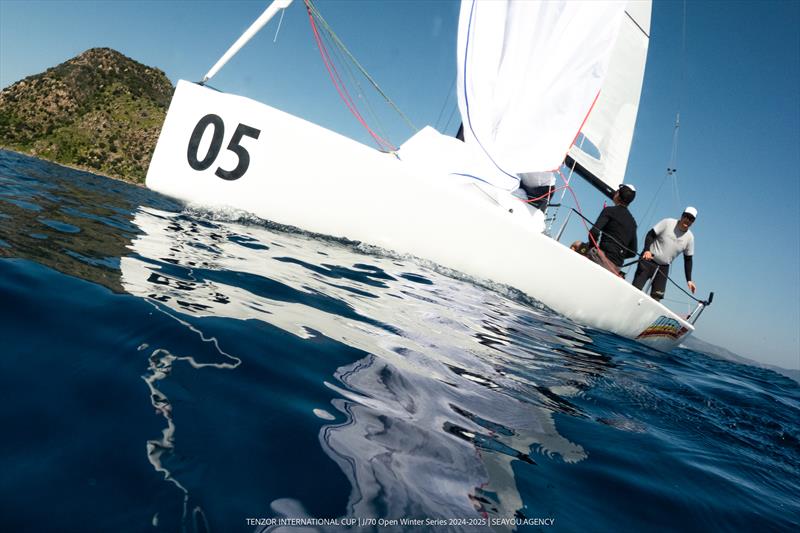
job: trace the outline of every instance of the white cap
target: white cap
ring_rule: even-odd
[[[626,187],[631,190],[631,191],[636,192],[636,188],[632,184],[628,183],[624,183],[620,185],[620,189],[622,187]]]
[[[697,217],[697,209],[691,206],[689,206],[685,208],[683,212],[684,214],[688,214],[695,218]]]

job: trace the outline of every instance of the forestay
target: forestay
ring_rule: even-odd
[[[613,50],[605,83],[595,106],[582,130],[587,144],[576,143],[570,150],[569,154],[582,168],[581,174],[607,193],[616,189],[623,182],[632,141],[641,93],[650,34],[651,0],[630,1]],[[591,145],[598,150],[593,155]]]
[[[480,177],[507,191],[518,187],[518,173],[554,170],[559,167],[598,95],[608,69],[609,60],[624,14],[625,2],[558,0],[543,2],[514,2],[507,0],[487,2],[462,0],[458,39],[458,90],[459,106],[464,124],[465,141],[491,163],[492,175]]]

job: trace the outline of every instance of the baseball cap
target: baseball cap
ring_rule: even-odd
[[[697,210],[695,207],[689,206],[684,209],[683,213],[686,214],[690,215],[694,218],[698,217],[697,216]]]
[[[621,184],[618,189],[617,193],[623,205],[627,206],[635,199],[636,195],[636,191],[634,186],[629,184]]]

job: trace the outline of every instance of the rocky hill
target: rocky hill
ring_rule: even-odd
[[[86,169],[133,182],[142,183],[174,88],[162,71],[141,64],[112,49],[94,48],[42,73],[25,78],[0,92],[0,146],[60,163]]]

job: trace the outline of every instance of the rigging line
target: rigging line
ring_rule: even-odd
[[[672,177],[673,191],[678,206],[676,210],[682,210],[681,205],[682,205],[678,183],[677,176],[673,173]]]
[[[573,210],[580,215],[584,222],[584,226],[588,234],[590,240],[592,244],[597,251],[599,256],[604,263],[604,266],[611,271],[616,271],[616,266],[612,264],[610,260],[606,257],[605,253],[600,250],[599,246],[594,237],[589,230],[586,224],[587,219],[580,213],[581,209],[577,197],[572,188],[567,183],[565,186],[571,193],[578,209],[577,211]],[[566,179],[559,167],[558,172],[564,182],[566,183]]]
[[[649,39],[650,37],[649,33],[645,31],[639,23],[629,14],[627,10],[626,9],[625,14],[637,27],[643,35]]]
[[[371,111],[369,104],[366,99],[362,86],[353,75],[349,64],[343,57],[339,48],[330,38],[329,34],[324,27],[319,27],[320,34],[325,46],[326,51],[333,65],[338,65],[335,71],[342,86],[346,86],[340,73],[344,73],[347,77],[351,87],[356,90],[351,94],[349,89],[346,93],[350,98],[349,103],[356,107],[356,102],[366,104],[367,111]],[[352,98],[355,97],[355,102]]]
[[[305,0],[307,7],[313,12],[315,16],[327,30],[338,45],[351,60],[365,77],[373,86],[376,90],[386,101],[396,111],[412,130],[415,134],[419,130],[412,122],[380,87],[339,38],[326,21],[314,4],[309,0]]]
[[[328,48],[322,40],[322,34],[318,33],[316,36],[321,44],[321,51],[324,52],[325,57],[330,65],[335,76],[335,83],[342,88],[346,97],[346,102],[351,109],[356,109],[355,103],[345,85],[336,67],[336,64],[330,54]]]
[[[565,186],[563,190],[559,199],[558,207],[556,207],[553,213],[549,229],[550,229],[557,219],[560,207],[563,204],[566,193],[566,189],[569,185],[571,181],[577,162],[575,158],[573,158],[573,163],[568,175],[565,180]],[[582,150],[583,143],[586,139],[585,134],[581,139],[578,148]],[[563,229],[565,229],[567,220],[565,221],[561,231],[559,233],[563,232]]]
[[[636,250],[632,250],[623,244],[619,242],[616,238],[611,235],[604,235],[616,244],[625,250],[634,254],[634,256],[640,257]],[[593,229],[596,229],[596,225],[579,212],[572,208],[570,209],[582,218],[591,225]],[[633,263],[623,264],[623,267],[626,267]],[[634,263],[638,261],[633,261]]]
[[[708,300],[701,300],[685,290],[683,287],[676,282],[669,276],[665,276],[667,280],[671,283],[688,297],[698,303],[702,303],[706,305],[709,304]],[[655,279],[659,272],[657,268],[650,277],[651,281]],[[666,265],[669,267],[670,265]]]
[[[338,82],[346,94],[348,103],[355,108],[355,104],[353,101],[351,96],[347,90],[346,86],[340,76],[336,67],[336,64],[328,51],[330,47],[323,44],[322,48],[324,51],[325,55],[328,59]],[[317,34],[320,38],[320,43],[325,34],[321,32]],[[318,31],[316,24],[314,24],[314,29]],[[330,33],[330,28],[327,28],[327,32]],[[333,46],[333,50],[337,50],[337,48]],[[340,62],[346,65],[346,62]],[[326,29],[324,26],[323,29]]]
[[[659,196],[667,179],[671,178],[671,184],[674,196],[677,203],[677,209],[682,209],[676,173],[677,169],[678,142],[680,123],[680,117],[686,84],[687,60],[687,1],[683,0],[682,12],[681,46],[680,63],[680,77],[678,91],[678,98],[675,125],[673,132],[672,145],[669,164],[665,175],[642,218],[642,220],[648,221],[647,227],[649,224],[651,215],[650,212],[654,205],[655,201]]]
[[[682,204],[679,191],[677,177],[676,175],[677,169],[678,135],[680,126],[680,113],[678,112],[676,116],[676,120],[673,135],[673,141],[670,165],[668,172],[671,178],[671,182],[674,196],[677,203],[676,209],[680,209]]]
[[[453,109],[451,111],[447,121],[444,127],[441,131],[444,133],[445,132],[449,129],[451,122],[454,116],[456,111],[458,110],[458,106],[454,105]]]
[[[642,227],[651,227],[650,223],[652,219],[651,211],[654,206],[656,200],[659,196],[663,187],[670,175],[669,168],[663,178],[660,185],[656,192],[652,197],[650,202],[645,212],[642,216],[642,220],[647,221]]]
[[[562,189],[563,193],[568,188],[568,184],[563,186],[554,188],[553,190],[546,193],[538,197],[532,198],[525,200],[519,199],[524,203],[530,203],[538,201],[551,196],[557,191]]]
[[[673,190],[677,204],[677,209],[682,209],[682,204],[678,184],[678,180],[675,174],[677,170],[678,144],[678,136],[680,125],[680,113],[681,113],[686,85],[687,61],[687,0],[683,0],[682,9],[681,51],[680,62],[680,77],[678,91],[678,100],[675,127],[673,135],[673,143],[672,156],[670,166],[672,173]]]
[[[281,16],[279,20],[278,26],[273,40],[273,44],[277,42],[278,35],[281,28],[282,27],[282,23],[286,9],[282,9],[281,12]]]
[[[686,37],[687,33],[687,1],[683,0],[682,34],[681,65],[681,77],[679,91],[679,99],[678,112],[680,112],[684,94],[683,94],[686,84],[687,58],[687,41]]]
[[[678,300],[669,298],[662,298],[662,301],[664,301],[677,304],[685,304],[688,303],[682,300]]]
[[[361,115],[355,107],[349,94],[343,85],[339,76],[325,47],[316,25],[310,7],[308,13],[311,26],[320,54],[337,91],[347,107],[360,123],[362,124],[382,150],[394,151],[395,149],[392,145],[377,135],[366,123]]]
[[[564,175],[560,168],[558,168],[557,171],[560,176],[565,184],[565,188],[570,191],[572,195],[577,207],[577,211],[580,216],[585,219],[582,214],[581,215],[582,210],[578,201],[577,197],[571,187],[568,179]],[[588,230],[588,226],[586,229]]]
[[[680,116],[678,112],[673,132],[672,146],[669,165],[665,173],[664,177],[655,194],[652,196],[647,208],[642,216],[642,220],[647,222],[644,227],[648,227],[652,219],[651,211],[654,206],[656,199],[659,198],[664,185],[669,178],[678,205],[677,209],[681,209],[681,205],[679,193],[677,186],[677,178],[674,176],[677,171],[676,165],[677,155],[678,136],[680,124]]]
[[[444,102],[442,106],[435,122],[434,123],[434,127],[438,129],[440,121],[449,102],[453,93],[453,89],[455,85],[457,79],[457,75],[454,77],[450,87],[449,88]]]
[[[685,294],[687,296],[696,302],[700,303],[704,302],[703,301],[695,297],[695,296],[688,292],[680,285],[671,278],[672,277],[667,276],[667,280],[669,281]]]
[[[694,300],[699,303],[705,303],[704,301],[697,298],[683,289],[683,288],[668,276],[667,275],[667,279],[688,296]],[[622,268],[626,268],[635,264],[639,263],[641,259],[638,258],[622,265]],[[685,301],[673,300],[664,298],[664,300],[669,301],[675,303],[690,303]],[[651,281],[654,279],[658,272],[657,271],[648,279]]]
[[[680,113],[681,112],[686,89],[686,81],[688,60],[687,47],[687,0],[684,0],[683,4],[682,31],[681,67],[681,77],[679,91],[678,115],[676,121],[679,127]],[[677,198],[678,199],[679,209],[683,209],[678,188],[677,177],[674,178]],[[675,157],[677,165],[677,127],[676,125],[675,140]]]
[[[385,141],[377,136],[368,126],[361,115],[358,111],[337,70],[324,43],[317,27],[310,9],[308,9],[309,18],[315,40],[326,68],[337,91],[347,107],[356,118],[367,130],[382,149]]]
[[[323,38],[327,38],[328,48],[332,50],[336,55],[336,59],[343,67],[352,84],[356,87],[357,91],[356,96],[364,105],[371,118],[377,125],[376,130],[383,139],[388,139],[384,127],[361,84],[355,75],[351,66],[342,53],[341,49],[332,39],[327,29],[323,34]]]

